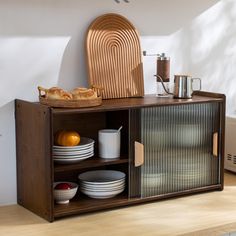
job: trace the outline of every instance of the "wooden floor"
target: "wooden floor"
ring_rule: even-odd
[[[21,207],[17,205],[0,207],[0,236],[6,236],[20,235],[29,236],[39,235],[52,236],[72,236],[77,235],[81,236],[88,235],[104,236],[108,235],[115,236],[136,235],[148,236],[157,235],[199,235],[203,236],[207,235],[229,235],[228,232],[232,231],[236,231],[236,176],[228,172],[225,175],[225,190],[221,192],[217,191],[213,192],[200,194],[152,203],[96,213],[73,217],[69,217],[49,223]]]

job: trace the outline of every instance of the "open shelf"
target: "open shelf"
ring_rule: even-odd
[[[118,164],[128,163],[128,160],[129,162],[127,155],[125,158],[125,156],[120,158],[114,159],[103,159],[98,157],[94,157],[77,163],[71,164],[54,164],[54,171],[55,173],[62,172],[66,171],[83,169],[87,168],[103,166]]]
[[[54,216],[55,218],[74,214],[81,213],[89,212],[93,211],[106,209],[119,206],[126,205],[128,201],[128,197],[127,194],[123,193],[121,194],[120,194],[115,197],[108,199],[96,199],[90,198],[82,194],[79,195],[81,196],[73,200],[71,200],[69,204],[54,204]]]

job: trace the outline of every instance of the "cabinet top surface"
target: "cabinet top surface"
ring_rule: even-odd
[[[143,97],[135,98],[129,98],[111,99],[103,100],[102,105],[94,107],[80,108],[56,108],[50,107],[52,114],[61,114],[80,113],[95,112],[99,112],[117,110],[124,110],[128,109],[137,108],[157,106],[163,106],[191,104],[203,103],[218,102],[224,102],[226,97],[222,94],[210,93],[201,91],[194,94],[191,99],[178,99],[170,97],[157,97],[154,95],[147,95]],[[46,105],[41,105],[46,107]]]
[[[56,114],[67,113],[72,113],[76,112],[77,113],[106,111],[113,110],[123,110],[132,108],[136,108],[156,106],[180,105],[185,104],[205,103],[207,102],[220,102],[224,101],[224,95],[220,94],[201,92],[199,94],[195,95],[190,99],[175,99],[171,97],[167,97],[163,98],[157,97],[154,95],[146,95],[145,97],[135,98],[108,99],[102,101],[102,105],[96,107],[92,107],[76,109],[56,108],[52,108],[52,112]]]

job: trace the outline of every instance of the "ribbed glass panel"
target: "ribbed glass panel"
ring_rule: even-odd
[[[219,105],[216,103],[207,103],[203,104],[196,104],[146,108],[141,109],[141,141],[144,145],[144,152],[145,162],[141,169],[141,197],[146,197],[185,190],[216,184],[219,182],[219,158],[212,156],[212,141],[213,133],[217,131],[218,123]]]

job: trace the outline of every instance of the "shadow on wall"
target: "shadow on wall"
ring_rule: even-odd
[[[0,205],[8,203],[8,204],[17,202],[16,201],[16,169],[15,136],[15,130],[14,109],[14,103],[13,101],[6,104],[2,107],[0,107],[0,164],[1,162],[0,169],[0,189],[5,191],[1,191],[0,200]]]
[[[175,62],[175,67],[181,69],[175,73],[186,73],[191,74],[195,77],[201,77],[203,81],[203,90],[227,94],[227,113],[234,113],[236,110],[236,92],[235,88],[236,84],[235,66],[236,62],[236,49],[235,45],[236,37],[236,2],[232,0],[222,1],[195,19],[191,24],[172,35],[172,43],[170,48],[176,61]]]
[[[15,0],[1,2],[0,15],[0,63],[2,70],[0,70],[1,86],[0,91],[2,96],[0,106],[10,101],[16,97],[31,100],[37,100],[37,91],[36,87],[39,85],[47,87],[56,86],[60,86],[67,90],[77,86],[87,86],[87,69],[84,44],[86,31],[93,19],[102,14],[109,12],[114,12],[122,14],[130,20],[142,35],[168,35],[174,32],[201,13],[216,3],[218,0],[179,0],[176,4],[171,0],[161,1],[163,0],[130,1],[130,4],[122,3],[118,4],[114,1],[100,0],[101,1],[87,0],[88,1],[79,0],[57,1],[58,0],[45,1]],[[10,98],[7,92],[12,88],[12,83],[16,84],[17,90],[13,91]]]
[[[37,87],[39,85],[47,87],[58,85],[66,89],[70,89],[76,86],[87,86],[87,77],[84,47],[84,39],[86,30],[93,19],[102,14],[110,12],[118,13],[123,15],[133,23],[141,35],[154,35],[157,37],[172,34],[191,21],[197,16],[218,2],[217,0],[180,0],[176,1],[170,0],[138,0],[140,1],[130,0],[129,4],[118,4],[111,0],[101,0],[97,1],[91,0],[46,0],[42,1],[38,0],[9,0],[0,2],[0,108],[0,134],[4,134],[0,138],[0,157],[2,161],[4,170],[0,172],[0,185],[5,191],[4,195],[0,195],[0,203],[5,204],[10,203],[16,199],[16,193],[15,189],[16,183],[15,160],[15,139],[14,112],[13,99],[18,98],[32,101],[36,101],[38,96]],[[181,44],[179,40],[179,44],[172,44],[178,46],[170,57],[177,58],[178,52],[182,55],[180,50]],[[163,48],[163,44],[157,45],[154,40],[149,44],[144,44],[143,47],[150,47]],[[160,41],[165,44],[166,49],[170,48],[172,35],[166,45],[164,39]],[[182,37],[186,37],[179,32],[175,38],[181,40]],[[4,183],[8,183],[6,187]]]
[[[5,37],[0,39],[0,71],[1,75],[0,100],[0,107],[13,100],[16,98],[26,99],[34,101],[38,101],[37,85],[45,85],[45,86],[57,84],[57,81],[60,67],[61,59],[64,53],[64,49],[69,41],[69,37],[13,37],[15,38]]]
[[[164,37],[142,37],[142,44],[145,49],[146,50],[152,53],[157,53],[166,52],[171,59],[171,75],[172,83],[174,74],[189,74],[193,76],[202,78],[203,90],[227,94],[227,113],[236,113],[236,77],[234,68],[236,63],[236,49],[235,45],[236,37],[236,2],[233,0],[227,0],[225,1],[221,1],[191,21],[181,29],[171,35]],[[153,92],[151,89],[154,85],[155,81],[153,77],[156,71],[155,57],[154,59],[144,58],[144,69],[145,81],[149,81],[146,86],[146,91]]]

